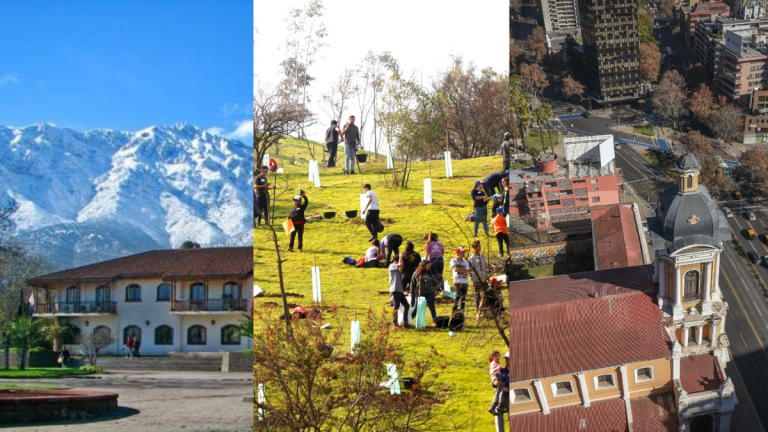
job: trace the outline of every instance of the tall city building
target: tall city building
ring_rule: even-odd
[[[583,44],[575,50],[576,69],[580,80],[603,101],[614,101],[639,97],[641,92],[638,27],[636,2],[628,0],[609,1],[603,0],[579,0],[579,10]]]
[[[541,0],[542,10],[544,21],[545,30],[548,35],[565,34],[573,34],[573,31],[577,29],[579,24],[578,17],[578,12],[576,0]]]

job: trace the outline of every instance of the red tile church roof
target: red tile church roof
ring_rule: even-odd
[[[592,402],[590,407],[586,408],[582,405],[574,405],[552,409],[548,415],[538,412],[529,413],[518,415],[509,415],[510,431],[542,432],[563,431],[607,431],[624,432],[628,430],[625,402],[621,397],[602,401]]]
[[[164,279],[246,277],[253,272],[253,251],[251,247],[223,247],[217,248],[155,250],[74,268],[36,277],[27,281],[31,286],[42,287],[57,283],[66,282],[106,281],[118,279],[155,277]]]
[[[671,432],[675,432],[679,431],[679,421],[676,411],[677,409],[674,397],[670,392],[662,395],[655,395],[630,399],[633,422],[633,430],[638,431]]]
[[[695,393],[703,391],[718,389],[721,383],[719,376],[716,370],[715,359],[712,354],[703,354],[701,355],[681,357],[680,364],[681,382],[684,390],[689,393]]]
[[[662,322],[662,314],[651,295],[655,291],[651,265],[560,276],[510,283],[510,381],[514,382],[556,376],[646,360],[671,357],[671,342]],[[595,292],[599,294],[595,299],[587,295]]]
[[[630,205],[617,204],[609,206],[593,207],[591,211],[593,226],[593,237],[596,250],[594,252],[596,258],[598,270],[644,265],[643,255],[634,214]]]

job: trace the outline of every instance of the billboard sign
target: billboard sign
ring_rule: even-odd
[[[726,49],[730,51],[735,54],[740,56],[742,51],[742,36],[727,29],[726,34]]]

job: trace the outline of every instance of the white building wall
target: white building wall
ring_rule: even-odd
[[[141,331],[141,341],[140,354],[145,355],[166,355],[171,352],[212,352],[237,351],[252,348],[252,339],[242,337],[239,345],[221,345],[221,329],[227,325],[239,325],[248,311],[214,312],[189,312],[185,314],[171,312],[171,301],[157,301],[157,287],[164,282],[159,279],[121,280],[111,285],[110,301],[116,302],[116,314],[77,316],[56,315],[67,320],[80,329],[82,335],[91,335],[94,329],[101,325],[109,327],[114,343],[101,353],[113,355],[127,354],[123,347],[124,343],[124,330],[130,326],[137,326]],[[240,298],[248,301],[251,291],[252,277],[244,280],[213,280],[207,281],[208,290],[207,295],[208,300],[221,300],[223,287],[226,282],[237,282],[241,285]],[[205,345],[189,345],[187,339],[187,329],[196,324],[206,327],[207,339]],[[173,343],[169,345],[155,345],[155,329],[163,325],[170,326],[173,330]],[[79,284],[81,302],[92,302],[96,300],[96,288],[105,284]],[[189,286],[196,281],[176,282],[175,300],[186,301],[190,298]],[[126,302],[126,287],[134,283],[141,287],[141,302]],[[51,302],[66,302],[67,285],[52,290],[50,296]],[[76,345],[68,345],[73,353],[79,353],[80,347]]]

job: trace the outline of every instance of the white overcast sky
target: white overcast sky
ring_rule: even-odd
[[[312,99],[316,102],[346,68],[353,68],[360,63],[369,50],[378,53],[390,51],[406,74],[414,73],[426,83],[439,72],[450,67],[451,56],[461,55],[465,61],[473,61],[479,69],[490,67],[498,72],[508,72],[508,0],[440,0],[390,0],[368,1],[325,0],[325,22],[328,34],[324,41],[328,44],[320,52],[319,58],[309,73],[316,78],[311,89]],[[280,80],[280,62],[287,57],[285,42],[288,37],[286,19],[291,9],[304,6],[309,0],[288,0],[282,1],[254,0],[255,41],[254,46],[254,81],[274,84]],[[311,130],[309,138],[321,141],[328,122],[318,103],[309,106],[317,116],[319,124]]]

